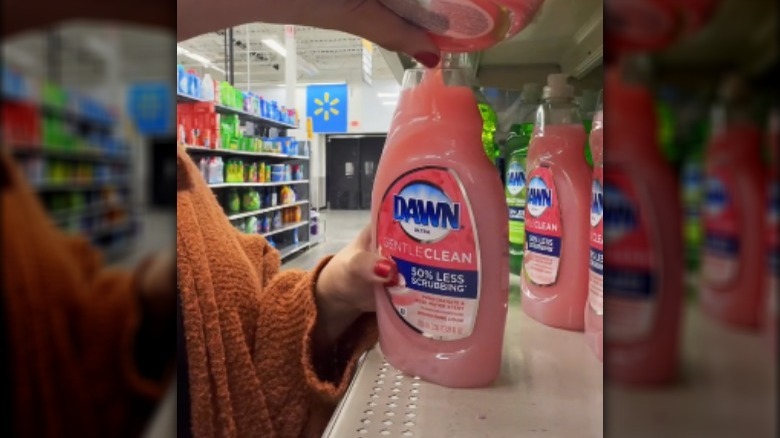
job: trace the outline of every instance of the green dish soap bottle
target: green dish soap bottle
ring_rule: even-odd
[[[585,89],[577,100],[585,129],[589,139],[598,97],[598,92],[593,90]],[[586,142],[584,153],[585,159],[588,165],[592,168],[593,166],[593,159],[588,139]]]
[[[541,102],[541,87],[533,82],[524,85],[519,105],[511,119],[511,125],[506,141],[506,165],[505,192],[509,213],[509,250],[510,272],[517,275],[521,273],[524,248],[525,235],[524,220],[526,197],[526,162],[530,140],[533,134],[536,115],[537,110]]]

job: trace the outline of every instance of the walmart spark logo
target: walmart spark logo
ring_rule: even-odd
[[[346,84],[312,85],[307,87],[307,116],[312,119],[312,131],[318,133],[340,133],[347,132],[348,89]]]
[[[317,116],[322,115],[325,121],[329,121],[331,112],[334,116],[338,116],[340,112],[337,108],[338,103],[340,102],[340,98],[335,98],[331,100],[329,92],[325,92],[323,99],[315,98],[314,101],[319,107],[314,111],[314,115]]]

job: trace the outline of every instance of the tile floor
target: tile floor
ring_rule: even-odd
[[[306,269],[310,269],[314,268],[319,260],[326,255],[333,254],[337,252],[348,244],[357,236],[361,229],[369,224],[370,212],[366,210],[349,211],[343,210],[335,210],[331,211],[322,211],[320,217],[324,218],[326,238],[325,241],[288,260],[284,265],[285,268]]]

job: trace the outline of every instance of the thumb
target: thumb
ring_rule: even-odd
[[[374,42],[386,49],[405,53],[429,68],[435,67],[440,62],[440,51],[424,30],[410,23],[383,5],[377,0],[362,1],[354,10],[354,19],[350,20],[345,30]]]

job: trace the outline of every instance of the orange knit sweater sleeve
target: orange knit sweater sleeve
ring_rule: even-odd
[[[134,355],[135,339],[141,316],[133,273],[105,267],[99,252],[83,238],[65,235],[56,228],[10,156],[0,148],[0,171],[4,183],[0,189],[2,219],[3,301],[4,306],[2,335],[7,337],[12,387],[5,389],[11,392],[13,427],[17,436],[66,437],[132,436],[140,431],[155,402],[167,384],[166,379],[155,381],[147,379],[138,372]]]
[[[233,228],[190,157],[180,146],[178,150],[177,249],[178,281],[183,320],[189,378],[192,432],[194,437],[233,436],[281,437],[320,436],[339,397],[343,395],[359,356],[376,342],[377,332],[374,314],[364,315],[342,336],[331,357],[313,359],[311,337],[317,315],[313,292],[320,271],[330,260],[325,258],[312,272],[291,270],[280,271],[280,255],[262,237],[242,234]]]

